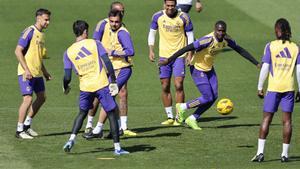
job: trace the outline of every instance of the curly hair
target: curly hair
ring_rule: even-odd
[[[275,24],[275,30],[276,28],[280,30],[281,34],[281,36],[276,38],[279,38],[277,39],[283,40],[283,43],[287,42],[285,41],[290,41],[291,35],[292,37],[291,28],[289,22],[288,23],[287,19],[283,18],[281,18],[277,20]]]

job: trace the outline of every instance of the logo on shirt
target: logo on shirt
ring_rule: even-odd
[[[82,47],[78,53],[75,59],[76,60],[80,60],[78,59],[84,58],[92,54],[89,50],[84,47]]]
[[[283,58],[291,58],[291,55],[287,47],[286,47],[276,55],[276,58],[282,57]]]

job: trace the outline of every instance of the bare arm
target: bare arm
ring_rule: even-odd
[[[47,81],[52,79],[51,75],[49,74],[43,63],[42,64],[42,68],[41,69],[45,78]]]

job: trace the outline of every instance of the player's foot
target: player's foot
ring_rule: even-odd
[[[182,104],[180,103],[176,103],[176,107],[178,115],[178,118],[177,119],[179,123],[182,123],[186,118],[186,111],[182,109],[180,105]]]
[[[134,132],[128,129],[127,129],[122,132],[124,133],[123,136],[128,137],[133,137],[137,136],[137,133]]]
[[[23,139],[33,139],[33,137],[29,135],[29,134],[24,131],[20,132],[17,131],[15,136],[18,138]]]
[[[67,152],[67,153],[71,151],[72,147],[73,147],[75,142],[73,141],[75,140],[71,140],[67,141],[63,148],[64,151]]]
[[[193,118],[188,117],[185,121],[186,124],[190,127],[195,130],[201,130],[203,129],[199,127],[196,120],[192,119]]]
[[[250,160],[253,162],[263,162],[264,161],[264,157],[263,153],[258,154],[260,155],[256,155]]]
[[[281,162],[284,163],[284,162],[288,162],[288,157],[284,156],[281,157]]]
[[[112,139],[112,133],[110,131],[108,135],[103,138],[107,139]],[[119,136],[123,136],[124,134],[123,130],[121,130],[123,129],[119,130]]]
[[[119,156],[120,155],[124,155],[129,154],[129,152],[122,149],[118,150],[114,150],[114,154]]]
[[[174,119],[170,118],[166,119],[168,120],[162,122],[161,124],[164,125],[173,125],[174,121]]]
[[[85,133],[81,136],[84,138],[88,140],[90,139],[97,138],[99,139],[103,137],[103,131],[99,132],[101,133],[95,134],[91,131],[92,132],[86,133]]]
[[[173,123],[173,126],[179,126],[183,123],[179,123],[176,118]]]
[[[93,131],[93,127],[87,127],[89,128],[85,128],[84,134],[85,134],[89,133]]]
[[[32,129],[30,125],[24,125],[24,131],[28,134],[33,137],[37,137],[38,135],[38,133]]]

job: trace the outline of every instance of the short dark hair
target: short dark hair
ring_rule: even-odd
[[[291,29],[290,25],[287,19],[283,18],[281,18],[277,20],[275,24],[275,28],[276,28],[280,29],[281,33],[281,37],[277,37],[278,39],[283,40],[283,43],[285,43],[285,41],[290,41],[291,35],[292,37]]]
[[[177,0],[164,0],[164,3],[166,3],[166,1],[174,1],[176,6],[177,4]]]
[[[73,31],[76,36],[77,37],[81,36],[83,34],[84,30],[87,30],[87,32],[89,27],[88,23],[82,20],[78,20],[74,22],[73,25]]]
[[[215,23],[215,28],[219,26],[219,25],[225,28],[226,31],[227,27],[227,24],[224,22],[226,21],[220,20]]]
[[[108,13],[108,17],[114,17],[119,16],[122,21],[123,16],[122,12],[118,10],[114,9],[113,9]]]
[[[43,8],[41,8],[37,10],[35,15],[37,16],[35,17],[43,15],[44,14],[46,14],[50,16],[51,14],[52,13],[48,10]]]

